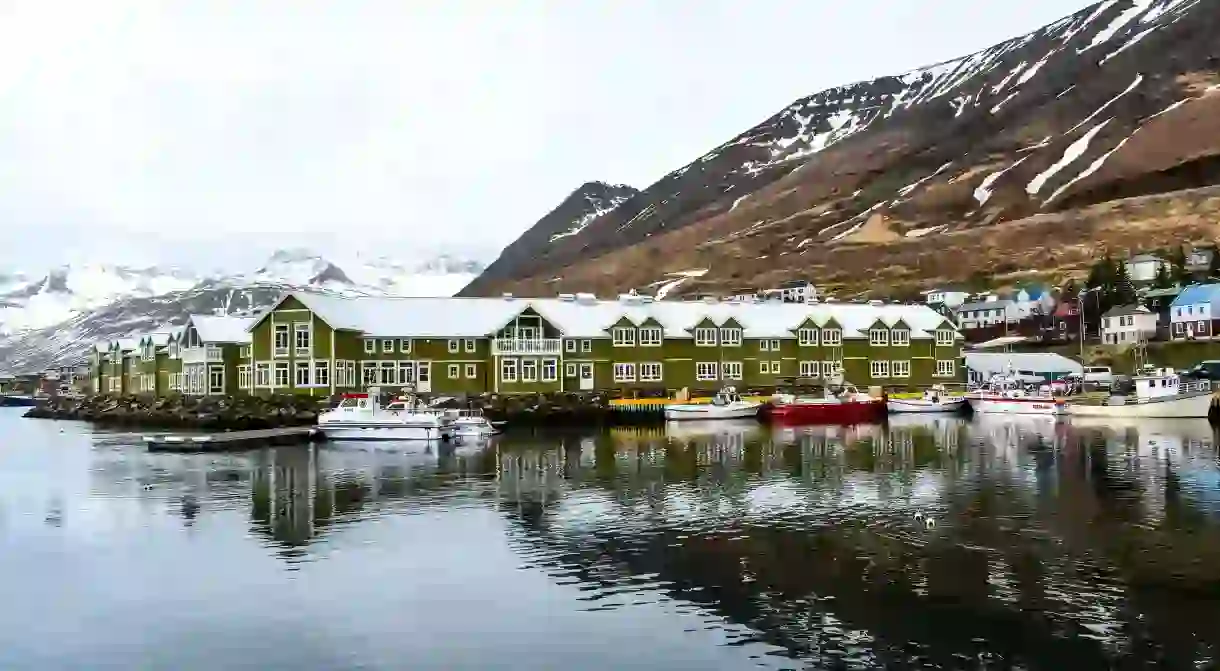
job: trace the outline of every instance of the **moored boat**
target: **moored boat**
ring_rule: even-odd
[[[1053,394],[1049,387],[1045,386],[1031,391],[1026,389],[1017,378],[1010,376],[996,376],[986,388],[967,393],[965,397],[974,412],[986,414],[1009,414],[1058,416],[1066,414],[1066,402],[1064,398]]]
[[[748,418],[757,416],[762,406],[760,402],[743,400],[733,387],[725,387],[715,395],[710,403],[694,404],[690,403],[665,405],[664,416],[666,420],[711,420]]]
[[[448,410],[444,413],[453,419],[455,427],[455,435],[465,437],[474,437],[478,438],[490,436],[500,432],[501,422],[491,422],[478,410]]]
[[[905,398],[887,398],[887,410],[892,413],[950,413],[959,412],[966,407],[966,399],[964,395],[958,394],[950,394],[944,386],[939,383],[924,391],[922,397],[917,399]]]
[[[826,384],[822,396],[806,396],[787,393],[778,393],[774,395],[769,413],[770,418],[780,423],[803,423],[854,424],[880,421],[885,416],[886,400],[858,391],[854,385],[848,383]]]
[[[1147,367],[1131,379],[1134,395],[1113,395],[1099,403],[1071,402],[1067,404],[1067,413],[1072,416],[1093,417],[1171,418],[1207,418],[1212,404],[1212,390],[1210,381],[1184,382],[1172,368]]]
[[[368,393],[350,393],[344,395],[338,407],[320,413],[316,427],[329,440],[450,440],[456,435],[458,430],[455,418],[434,410],[417,410],[413,398],[399,398],[381,407],[379,397],[381,392],[376,388],[371,388]]]

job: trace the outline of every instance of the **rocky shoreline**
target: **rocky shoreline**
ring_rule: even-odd
[[[212,431],[236,431],[313,425],[319,412],[333,405],[333,400],[326,397],[281,396],[191,397],[178,395],[160,398],[100,395],[85,397],[58,397],[31,409],[23,416],[31,418],[86,421],[104,426],[155,429],[186,429]],[[566,393],[507,396],[488,394],[440,406],[480,409],[490,421],[504,421],[513,426],[547,426],[651,423],[660,420],[660,413],[632,413],[616,411],[604,395]]]

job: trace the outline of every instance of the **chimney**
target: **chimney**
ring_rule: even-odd
[[[597,300],[595,295],[591,293],[576,293],[576,300],[579,304],[590,305],[595,304]]]
[[[507,301],[511,301],[514,298],[512,293],[510,292],[504,292],[502,295],[502,299]]]
[[[558,296],[558,300],[566,302],[574,302],[576,298],[574,294],[568,293],[559,293]]]
[[[703,302],[707,304],[714,304],[718,302],[715,296],[704,296]]]

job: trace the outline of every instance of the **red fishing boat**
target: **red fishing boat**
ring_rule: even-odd
[[[776,423],[791,424],[819,423],[826,424],[858,424],[882,421],[886,414],[886,401],[882,398],[874,397],[858,391],[854,385],[828,383],[824,388],[822,395],[798,395],[791,393],[778,393],[774,395],[767,415]]]

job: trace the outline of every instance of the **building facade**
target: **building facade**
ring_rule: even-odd
[[[1101,336],[1103,344],[1116,345],[1129,345],[1150,340],[1156,336],[1157,330],[1157,314],[1140,305],[1130,305],[1112,308],[1102,315]]]
[[[1216,331],[1217,323],[1220,319],[1220,284],[1199,284],[1185,287],[1170,304],[1170,337],[1175,340],[1211,338]]]

